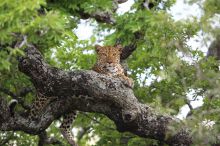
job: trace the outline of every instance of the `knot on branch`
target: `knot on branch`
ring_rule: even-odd
[[[19,60],[19,64],[18,67],[20,71],[28,75],[30,75],[30,73],[32,69],[30,68],[32,68],[31,63],[31,61],[24,57],[19,57],[18,62]]]
[[[125,123],[127,123],[131,122],[135,120],[138,114],[138,110],[136,109],[130,109],[128,110],[123,110],[122,113],[122,118]]]
[[[19,57],[19,59],[18,59],[20,63],[23,63],[21,64],[25,67],[29,65],[29,63],[27,59],[23,57]]]

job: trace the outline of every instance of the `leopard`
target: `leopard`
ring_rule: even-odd
[[[122,52],[123,47],[121,45],[111,46],[105,46],[95,45],[95,50],[97,54],[97,60],[95,64],[92,68],[93,71],[113,77],[120,78],[126,86],[130,87],[131,89],[133,86],[133,80],[127,76],[126,77],[125,72],[120,62],[120,56]],[[37,120],[39,115],[43,112],[43,110],[46,106],[47,105],[54,100],[58,98],[56,97],[49,97],[39,92],[37,92],[37,97],[32,104],[29,117],[29,120]],[[60,128],[61,133],[71,146],[77,146],[77,144],[74,140],[74,137],[71,131],[71,128],[72,124],[76,118],[77,114],[76,111],[71,111],[71,112],[64,115],[63,116],[63,120],[59,128]]]
[[[31,120],[37,121],[39,117],[39,116],[43,111],[43,110],[46,106],[47,105],[57,99],[58,97],[51,96],[51,97],[45,95],[39,92],[37,92],[37,97],[34,101],[31,106],[30,113],[28,119]],[[76,118],[77,114],[77,112],[76,111],[72,111],[63,115],[63,119],[59,128],[61,133],[63,136],[68,142],[71,146],[78,146],[74,139],[74,136],[72,132],[71,131],[72,127],[71,129],[72,124]]]
[[[118,45],[112,46],[105,46],[95,45],[95,50],[97,54],[97,60],[95,64],[92,68],[92,70],[98,73],[104,74],[109,76],[111,77],[115,77],[121,79],[124,84],[125,85],[131,88],[133,88],[133,80],[127,76],[126,77],[125,72],[121,64],[120,63],[120,58],[123,48],[119,43]]]
[[[46,96],[43,94],[37,91],[36,96],[37,97],[32,104],[30,109],[30,113],[28,117],[29,122],[30,121],[35,121],[36,123],[39,119],[40,114],[41,115],[43,111],[46,106],[47,105],[57,99],[59,98],[57,97],[51,96]],[[70,112],[63,115],[63,119],[59,128],[61,133],[63,136],[68,142],[71,146],[78,146],[74,139],[74,137],[71,131],[71,126],[75,119],[76,119],[77,113],[76,111],[70,111]],[[18,103],[18,100],[14,99],[13,99],[9,102],[8,107],[10,111],[11,116],[13,117],[15,113],[15,107]]]

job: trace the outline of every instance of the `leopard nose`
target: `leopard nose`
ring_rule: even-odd
[[[110,60],[108,60],[107,63],[112,64],[110,63],[114,63]]]

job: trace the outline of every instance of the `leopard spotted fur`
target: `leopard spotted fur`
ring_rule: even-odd
[[[122,79],[123,83],[129,87],[133,88],[133,80],[129,78],[125,75],[124,70],[120,63],[120,55],[122,51],[122,47],[119,45],[114,47],[110,46],[106,46],[102,47],[96,44],[95,49],[96,47],[97,57],[97,61],[95,65],[93,66],[92,70],[93,70],[99,73],[108,75],[109,76],[116,77]],[[60,127],[61,132],[64,137],[68,141],[71,146],[77,146],[77,145],[74,140],[73,137],[71,130],[71,125],[75,118],[76,118],[76,114],[77,113],[73,112],[63,116],[63,121]],[[29,118],[32,120],[36,120],[37,118],[43,110],[44,107],[56,98],[57,97],[47,97],[40,93],[39,92],[37,98],[32,105],[31,112]]]
[[[95,65],[94,65],[92,69],[97,72],[99,73],[108,75],[113,77],[117,77],[121,79],[124,83],[126,85],[132,88],[133,86],[133,80],[129,78],[125,75],[124,70],[120,63],[120,55],[122,51],[122,46],[120,45],[114,46],[116,47],[111,46],[107,46],[101,47],[103,46],[96,45],[95,48],[96,48],[97,56],[97,61]]]
[[[38,92],[37,95],[37,97],[33,103],[30,111],[29,120],[38,120],[38,117],[46,106],[47,105],[51,102],[57,98],[58,97],[49,97],[42,94]],[[74,137],[71,131],[71,126],[73,122],[76,117],[76,112],[74,111],[70,112],[72,113],[68,113],[63,116],[63,120],[59,128],[63,136],[68,142],[71,146],[77,146],[76,142],[74,141]]]

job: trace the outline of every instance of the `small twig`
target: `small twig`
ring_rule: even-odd
[[[46,131],[41,132],[38,136],[39,137],[38,146],[43,146],[44,145],[47,138],[47,136]]]
[[[25,45],[27,45],[27,36],[26,35],[22,35],[22,41],[20,42],[18,41],[15,46],[15,48],[21,48]]]
[[[39,137],[38,146],[42,146],[46,144],[53,144],[54,145],[59,144],[61,146],[63,145],[63,143],[55,138],[53,137],[48,137],[46,131],[41,132],[38,136]]]

